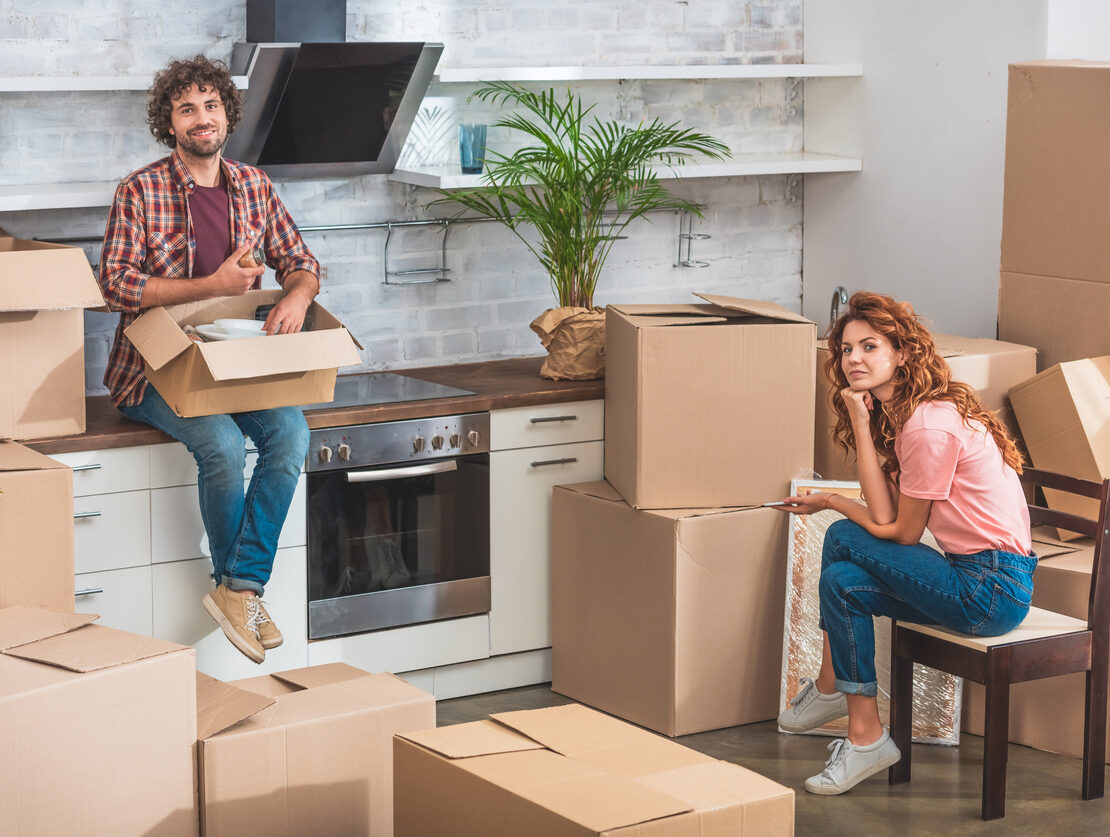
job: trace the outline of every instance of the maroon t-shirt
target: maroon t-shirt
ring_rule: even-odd
[[[189,208],[196,244],[196,251],[192,274],[196,276],[206,276],[214,273],[233,252],[230,227],[230,209],[226,183],[221,176],[221,183],[214,187],[195,186],[189,196]]]

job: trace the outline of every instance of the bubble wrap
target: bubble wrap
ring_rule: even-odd
[[[824,535],[829,526],[844,516],[832,511],[823,511],[809,516],[791,516],[791,536],[788,549],[787,589],[780,705],[783,709],[799,688],[799,678],[805,676],[815,678],[821,666],[822,636],[819,626],[818,584]],[[913,741],[952,745],[959,744],[962,679],[915,663],[914,670]],[[889,724],[890,620],[884,617],[875,617],[876,667],[879,691],[878,708],[882,723]],[[810,490],[833,492],[858,500],[862,497],[858,483],[809,480],[793,482],[792,494],[805,493]],[[848,720],[844,718],[813,730],[812,734],[842,737],[846,735]],[[921,541],[935,547],[931,534],[927,531]]]

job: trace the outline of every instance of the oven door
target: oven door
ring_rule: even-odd
[[[489,612],[490,606],[489,547],[489,454],[479,454],[421,462],[416,465],[357,468],[308,474],[308,565],[309,639],[317,639]]]

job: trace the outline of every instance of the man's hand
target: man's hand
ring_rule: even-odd
[[[242,245],[233,252],[208,279],[212,297],[244,295],[251,288],[257,278],[265,272],[265,266],[245,268],[238,264],[240,258],[253,249],[249,243]]]
[[[285,294],[272,308],[263,327],[267,334],[281,334],[296,333],[301,330],[308,309],[319,290],[319,280],[313,273],[299,269],[288,275],[284,281]]]

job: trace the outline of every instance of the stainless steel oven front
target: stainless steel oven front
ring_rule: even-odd
[[[461,415],[312,430],[309,453],[307,482],[309,639],[317,639],[489,612],[490,606],[489,544],[489,414],[477,413]]]

